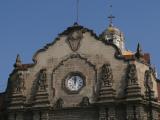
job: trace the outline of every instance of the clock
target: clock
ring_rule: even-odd
[[[75,73],[74,74],[70,74],[69,77],[68,75],[65,81],[65,88],[68,88],[66,89],[72,93],[76,93],[80,91],[83,87],[85,85],[85,81],[83,76],[79,74]]]

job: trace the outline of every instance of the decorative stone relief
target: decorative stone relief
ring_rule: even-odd
[[[80,45],[80,42],[83,36],[82,32],[79,30],[80,31],[75,31],[70,34],[69,35],[67,39],[68,42],[70,47],[72,50],[72,51],[76,52],[74,51],[77,51]]]
[[[83,97],[81,102],[80,105],[81,106],[86,106],[90,105],[89,98],[87,97]]]
[[[152,91],[153,87],[152,76],[152,71],[150,70],[146,70],[145,73],[144,80],[145,84],[144,82],[145,87],[151,89]]]
[[[55,106],[56,109],[62,109],[63,107],[64,102],[62,98],[59,98],[56,103]]]
[[[13,88],[15,93],[21,93],[24,89],[25,88],[24,85],[25,84],[24,81],[24,77],[22,73],[18,73],[14,82],[14,84]]]
[[[46,89],[46,82],[47,78],[46,69],[42,69],[42,71],[41,69],[38,77],[38,85],[39,91],[45,91]]]
[[[136,65],[134,64],[129,64],[127,70],[128,68],[127,73],[127,81],[128,85],[133,85],[138,84],[138,79]]]
[[[101,77],[102,81],[102,85],[103,87],[107,87],[112,86],[113,82],[113,77],[112,70],[109,63],[105,64],[102,66],[102,75],[101,73],[102,77],[101,75],[102,79]]]

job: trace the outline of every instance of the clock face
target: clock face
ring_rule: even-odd
[[[84,83],[84,81],[82,77],[78,75],[75,75],[68,77],[66,81],[66,86],[68,90],[69,88],[69,90],[74,92],[78,91],[83,87]]]

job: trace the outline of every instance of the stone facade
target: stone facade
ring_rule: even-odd
[[[79,25],[75,24],[67,29],[56,38],[53,43],[46,45],[44,48],[37,51],[33,58],[33,64],[22,64],[19,55],[17,58],[15,68],[9,78],[7,88],[3,98],[6,99],[6,104],[4,112],[7,116],[6,120],[147,120],[152,117],[154,120],[158,120],[159,109],[160,105],[158,101],[158,94],[157,80],[151,67],[143,61],[138,59],[133,54],[132,59],[126,59],[120,50],[116,45],[104,41],[90,30]]]

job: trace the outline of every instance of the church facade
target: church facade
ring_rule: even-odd
[[[143,53],[139,44],[138,44],[136,52],[129,51],[125,49],[125,41],[122,32],[111,24],[109,26],[99,37],[91,30],[90,30],[76,23],[60,34],[58,36],[52,43],[48,44],[43,48],[37,51],[33,58],[33,63],[29,64],[23,64],[19,55],[17,57],[13,72],[9,76],[7,89],[4,93],[0,94],[0,112],[1,110],[0,119],[3,120],[160,120],[159,116],[160,110],[160,83],[158,80],[155,69],[151,67],[149,54]]]

